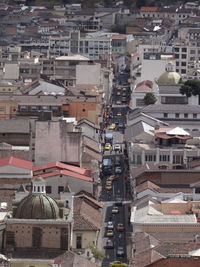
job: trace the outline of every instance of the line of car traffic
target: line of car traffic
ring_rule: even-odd
[[[125,267],[128,265],[125,263],[126,259],[125,230],[124,219],[124,210],[123,203],[116,200],[120,193],[123,200],[124,195],[123,190],[124,183],[123,152],[123,145],[113,141],[112,133],[117,131],[118,132],[124,133],[124,131],[126,120],[126,116],[130,94],[130,89],[127,83],[122,86],[123,80],[118,79],[118,86],[113,87],[112,100],[112,104],[108,113],[108,120],[109,124],[106,131],[104,138],[105,143],[103,148],[104,152],[111,152],[104,154],[102,165],[102,173],[103,177],[102,182],[102,186],[105,196],[109,196],[107,200],[115,201],[111,209],[111,210],[107,208],[108,219],[106,223],[104,235],[106,239],[104,248],[105,248],[107,257],[109,259],[105,266],[114,267]],[[127,81],[127,77],[125,80]]]

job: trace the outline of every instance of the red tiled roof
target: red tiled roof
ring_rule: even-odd
[[[84,198],[88,200],[100,208],[104,207],[103,206],[100,202],[95,199],[90,197],[85,194],[82,194],[74,196],[77,198]]]
[[[30,161],[29,161],[22,159],[14,157],[9,157],[5,158],[1,158],[0,161],[0,166],[10,165],[18,167],[32,170],[33,163]]]
[[[140,85],[142,86],[138,86],[135,88],[135,92],[147,92],[145,93],[149,92],[152,92],[152,88],[146,85]]]
[[[54,162],[48,163],[47,164],[33,167],[33,172],[35,171],[39,171],[45,169],[49,169],[55,167],[57,167],[59,169],[63,169],[71,171],[82,175],[89,176],[90,174],[90,170],[74,166],[62,163],[58,161]]]
[[[153,87],[153,82],[149,80],[145,80],[141,82],[136,85],[136,87],[139,87],[145,85],[151,88]]]
[[[158,7],[141,7],[140,10],[140,12],[154,12],[158,10]]]
[[[46,178],[59,175],[64,175],[73,177],[79,179],[84,180],[89,182],[93,182],[93,178],[88,176],[83,175],[73,172],[66,170],[60,170],[56,171],[53,171],[48,173],[44,173],[34,176],[33,178],[34,180],[37,176],[38,177]]]

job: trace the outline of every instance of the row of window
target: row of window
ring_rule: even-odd
[[[47,194],[51,194],[52,192],[52,186],[46,186],[46,192]],[[57,191],[59,195],[61,192],[64,192],[64,186],[58,186],[58,190]]]
[[[183,155],[173,155],[173,164],[182,164],[183,162]],[[138,164],[138,165],[142,164],[142,159],[141,155],[133,155],[132,159],[132,163],[134,164]],[[156,154],[148,154],[146,155],[145,156],[145,162],[156,162]],[[159,155],[159,162],[169,162],[170,160],[170,155],[164,154],[163,155]]]
[[[180,113],[175,113],[175,118],[179,118],[183,116],[180,116]],[[168,113],[164,113],[164,118],[168,118],[169,113],[168,115]],[[186,113],[184,114],[183,115],[184,118],[188,118],[188,113]],[[193,113],[195,114],[192,114],[193,118],[197,118],[197,114]]]
[[[60,111],[60,106],[29,106],[21,105],[20,107],[19,105],[19,110],[22,111],[32,111],[45,110]]]
[[[182,65],[180,66],[186,66],[187,64],[187,62],[183,61],[185,62],[176,62],[176,66]],[[180,63],[182,64],[179,64]]]

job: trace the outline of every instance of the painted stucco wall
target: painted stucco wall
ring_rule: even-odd
[[[68,162],[75,163],[80,163],[80,151],[81,137],[81,133],[77,132],[68,132],[67,125],[65,121],[37,121],[36,124],[35,152],[35,164],[41,164],[49,162],[58,161]]]

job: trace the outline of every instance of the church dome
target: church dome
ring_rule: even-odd
[[[49,196],[45,194],[30,194],[20,201],[16,208],[13,212],[13,217],[17,219],[59,219],[59,208],[57,203],[54,199]]]
[[[180,74],[179,74],[176,72],[167,72],[167,71],[161,75],[157,81],[157,83],[161,85],[161,84],[164,85],[171,85],[178,84],[181,78]]]

